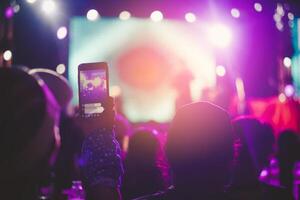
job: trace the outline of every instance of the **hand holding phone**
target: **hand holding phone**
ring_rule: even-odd
[[[97,63],[84,63],[79,65],[78,70],[78,81],[79,97],[79,101],[80,117],[76,120],[78,124],[83,130],[87,134],[96,129],[103,128],[112,129],[114,122],[115,111],[114,110],[114,103],[113,98],[109,96],[109,86],[108,71],[108,67],[107,63],[103,62]]]
[[[79,97],[79,101],[80,115],[84,118],[95,118],[100,117],[104,110],[104,105],[108,99],[109,95],[109,87],[108,72],[108,68],[107,63],[103,62],[97,63],[88,63],[80,64],[78,68],[78,81]]]

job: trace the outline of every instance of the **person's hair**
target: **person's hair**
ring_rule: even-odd
[[[130,138],[129,140],[128,151],[126,157],[126,163],[130,164],[131,163],[135,165],[136,165],[136,161],[139,164],[147,164],[151,163],[155,164],[155,163],[159,149],[159,142],[155,135],[153,134],[153,130],[145,128],[138,128],[133,134]]]
[[[148,194],[164,189],[164,181],[161,170],[158,165],[158,155],[160,151],[160,144],[158,138],[154,134],[154,130],[147,128],[139,128],[132,135],[129,140],[128,152],[125,159],[125,173],[123,181],[123,195],[124,199],[129,199]]]
[[[256,173],[260,173],[261,170],[268,165],[270,156],[273,152],[275,139],[272,127],[268,124],[260,122],[259,120],[253,117],[247,116],[237,117],[233,122],[233,125],[236,136],[239,140],[241,146],[239,150],[241,154],[239,160],[244,159],[243,156],[251,159],[252,164],[256,171]]]
[[[296,162],[296,161],[300,160],[300,144],[299,135],[295,132],[292,130],[288,129],[281,132],[280,131],[278,142],[278,146],[277,157],[279,161],[280,173],[279,177],[281,185],[285,186],[291,191],[293,187],[293,169]]]
[[[42,89],[34,78],[23,71],[18,69],[14,69],[0,68],[0,91],[1,95],[0,102],[0,131],[1,135],[0,146],[0,155],[1,159],[0,163],[15,156],[20,153],[23,149],[31,140],[37,134],[38,130],[41,125],[45,115],[46,109],[46,100]]]
[[[16,199],[24,198],[29,199],[35,198],[37,194],[37,185],[42,175],[44,168],[44,157],[39,157],[28,153],[28,149],[39,151],[42,144],[35,143],[33,146],[33,141],[41,135],[40,130],[44,121],[47,107],[47,102],[45,94],[36,79],[20,69],[16,69],[0,68],[0,92],[1,96],[0,101],[0,155],[0,176],[5,183],[1,188],[1,195],[3,198]],[[41,153],[33,152],[40,156]]]
[[[166,154],[172,170],[174,174],[174,179],[175,187],[181,184],[185,184],[192,188],[192,183],[204,183],[208,184],[213,177],[215,186],[219,189],[228,181],[230,172],[230,167],[233,157],[233,137],[230,118],[226,111],[217,106],[207,102],[197,102],[185,106],[178,110],[173,120],[167,137],[166,148]]]

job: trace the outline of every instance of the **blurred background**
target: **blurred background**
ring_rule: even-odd
[[[80,63],[88,62],[107,61],[109,65],[110,79],[110,94],[116,98],[118,112],[124,115],[132,122],[167,122],[171,120],[177,107],[190,102],[200,100],[208,100],[214,102],[230,111],[233,116],[241,114],[253,114],[271,123],[275,128],[282,126],[300,130],[297,116],[299,106],[300,84],[299,29],[300,2],[295,0],[283,1],[255,0],[205,0],[201,1],[191,0],[158,0],[148,1],[126,0],[78,0],[74,1],[68,0],[2,0],[1,5],[0,32],[0,62],[4,67],[25,66],[31,68],[46,68],[55,70],[69,80],[74,92],[73,104],[78,105],[77,88],[77,68]]]

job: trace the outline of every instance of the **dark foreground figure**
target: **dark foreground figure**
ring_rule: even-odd
[[[172,170],[174,187],[166,191],[156,193],[152,195],[139,198],[140,199],[205,199],[209,200],[220,199],[226,199],[225,186],[229,183],[231,175],[231,166],[233,158],[233,141],[234,141],[230,119],[228,114],[222,109],[214,105],[204,102],[200,102],[187,105],[183,107],[177,112],[170,129],[167,140],[166,147],[166,154]]]

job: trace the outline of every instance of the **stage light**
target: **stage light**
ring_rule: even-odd
[[[276,22],[280,22],[281,20],[281,16],[277,13],[276,12],[273,16],[274,21]]]
[[[240,16],[240,11],[238,9],[234,8],[233,9],[232,7],[231,12],[232,17],[237,18],[241,17]]]
[[[131,15],[130,12],[126,11],[122,11],[119,15],[119,19],[122,20],[126,20],[130,19]]]
[[[157,11],[154,11],[152,12],[150,17],[152,21],[157,22],[164,20],[163,19],[163,15],[161,11],[155,10]]]
[[[283,31],[284,27],[283,23],[281,22],[276,22],[276,27],[279,31]]]
[[[8,61],[12,59],[12,52],[9,50],[5,50],[7,51],[4,51],[3,55],[3,59],[6,61]]]
[[[9,19],[10,18],[12,18],[14,14],[14,12],[13,8],[10,6],[6,8],[5,11],[5,17]]]
[[[32,4],[36,2],[36,0],[26,0],[26,2]]]
[[[110,92],[110,96],[115,97],[117,97],[121,95],[121,90],[120,86],[116,85],[112,86],[110,88],[109,94]]]
[[[262,10],[262,4],[258,3],[254,3],[254,8],[257,12],[261,12]]]
[[[284,103],[286,101],[286,97],[284,93],[280,93],[278,97],[278,100],[282,103]]]
[[[52,0],[44,0],[42,3],[42,9],[45,14],[50,14],[54,12],[56,8],[56,5],[54,1]]]
[[[226,72],[225,67],[221,65],[218,65],[216,68],[216,74],[221,77],[225,76]]]
[[[86,15],[87,19],[91,21],[94,21],[98,19],[99,18],[99,14],[97,10],[93,9],[92,9],[88,11]]]
[[[192,23],[196,21],[196,17],[194,13],[189,12],[185,14],[185,18],[187,22]]]
[[[232,38],[232,34],[230,29],[226,26],[221,24],[216,24],[211,26],[208,32],[208,36],[210,40],[213,45],[220,48],[224,48],[228,46],[229,46],[230,43]]]
[[[288,16],[289,20],[294,20],[294,14],[290,12],[289,11]]]
[[[294,94],[295,90],[293,86],[294,85],[289,85],[291,84],[287,85],[286,85],[284,89],[284,92],[287,97],[292,97]]]
[[[20,6],[21,5],[17,4],[13,6],[13,9],[14,13],[18,13],[20,10]]]
[[[66,66],[63,64],[59,64],[58,66],[57,64],[56,71],[58,74],[64,74],[66,70]]]
[[[244,83],[242,79],[238,77],[239,78],[236,78],[235,82],[237,93],[237,95],[240,101],[244,101],[245,99],[245,94]]]
[[[260,174],[260,177],[263,178],[267,177],[268,175],[268,171],[266,170],[262,170]]]
[[[280,16],[284,16],[285,12],[284,11],[283,5],[279,3],[277,5],[276,11]]]
[[[64,39],[67,35],[67,28],[63,26],[61,27],[57,30],[57,38],[60,40]]]
[[[286,68],[290,68],[292,64],[292,62],[290,58],[288,57],[284,57],[283,62],[283,63]]]

